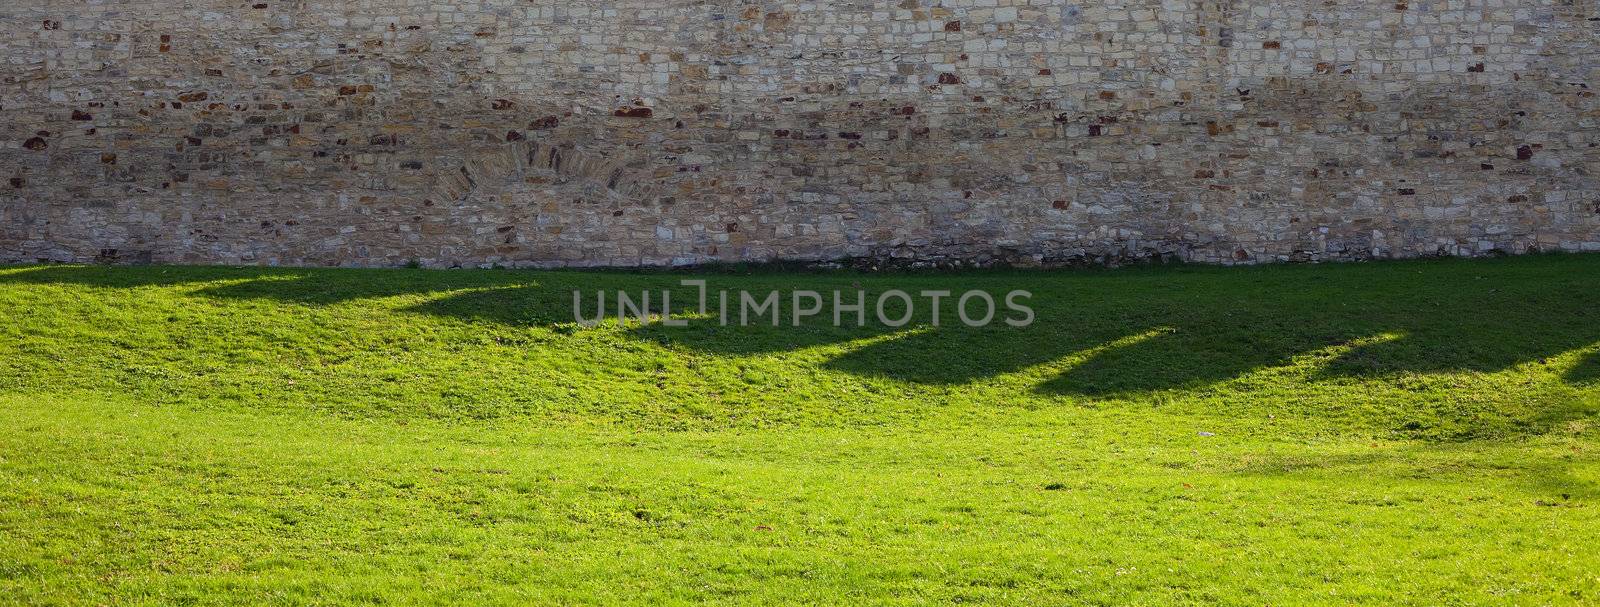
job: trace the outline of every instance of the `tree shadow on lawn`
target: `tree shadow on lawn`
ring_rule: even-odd
[[[1460,371],[1493,372],[1600,344],[1600,258],[1553,258],[1545,265],[1523,267],[1511,261],[1417,262],[1335,266],[997,275],[970,281],[953,274],[946,286],[984,288],[999,296],[1008,288],[1031,288],[1037,320],[1031,327],[1015,328],[996,322],[981,328],[964,327],[947,304],[939,327],[891,329],[869,322],[870,327],[838,329],[812,321],[800,332],[789,326],[716,327],[705,321],[681,328],[647,325],[634,330],[635,335],[718,353],[748,354],[887,335],[826,361],[827,368],[927,384],[962,384],[1078,355],[1084,359],[1038,387],[1043,393],[1106,397],[1169,389],[1202,387],[1333,347],[1343,350],[1322,366],[1314,379]],[[1597,354],[1592,352],[1566,375],[1572,381],[1600,374]]]
[[[715,318],[694,318],[686,328],[649,324],[626,329],[635,338],[722,355],[758,355],[836,344],[844,351],[827,353],[823,368],[926,385],[959,385],[1073,359],[1064,369],[1047,368],[1038,393],[1103,398],[1133,396],[1164,390],[1202,388],[1334,347],[1311,380],[1459,371],[1494,372],[1600,344],[1600,256],[1546,256],[1503,260],[1402,262],[1301,267],[1134,269],[1121,271],[961,273],[931,275],[775,274],[737,275],[656,273],[293,269],[45,267],[0,273],[0,282],[77,284],[111,288],[200,284],[192,294],[221,299],[263,299],[317,306],[380,297],[443,294],[404,308],[413,313],[513,326],[572,327],[572,290],[582,290],[587,311],[596,292],[673,290],[674,310],[691,310],[699,292],[677,284],[683,278],[709,278],[713,290],[780,291],[785,313],[795,289],[851,293],[868,282],[868,325],[833,327],[829,310],[795,328],[785,316],[781,325],[721,326]],[[871,301],[888,287],[915,293],[925,289],[985,289],[1001,301],[1010,289],[1031,289],[1036,323],[1019,329],[997,321],[979,329],[963,326],[947,298],[938,325],[892,328],[872,320]],[[1563,375],[1568,382],[1588,384],[1600,377],[1600,351],[1590,351]]]
[[[1243,457],[1240,462],[1225,469],[1228,473],[1248,476],[1286,478],[1299,476],[1313,478],[1362,479],[1361,488],[1386,488],[1409,481],[1434,482],[1439,481],[1473,485],[1499,497],[1505,496],[1497,487],[1507,484],[1529,494],[1528,499],[1534,505],[1554,507],[1579,506],[1600,497],[1600,485],[1574,472],[1574,462],[1565,458],[1566,454],[1531,452],[1523,446],[1501,451],[1472,444],[1451,443],[1391,448],[1373,448],[1370,452],[1329,454],[1318,453],[1258,454]]]
[[[304,305],[323,306],[353,301],[407,295],[420,295],[472,287],[454,285],[464,282],[471,284],[482,282],[477,280],[453,281],[428,280],[389,271],[372,272],[356,270],[365,274],[356,280],[326,272],[295,272],[275,273],[255,280],[210,286],[197,290],[195,294],[211,298],[243,300],[260,299]]]
[[[1197,293],[1180,301],[1164,302],[1160,325],[1171,329],[1151,338],[1104,351],[1040,387],[1043,392],[1103,396],[1168,388],[1197,387],[1240,376],[1252,370],[1288,364],[1297,356],[1333,347],[1339,352],[1321,366],[1313,379],[1441,372],[1498,372],[1523,363],[1540,362],[1600,343],[1600,272],[1587,267],[1588,276],[1547,277],[1544,281],[1511,275],[1485,276],[1488,270],[1448,264],[1435,271],[1408,276],[1397,273],[1373,273],[1356,281],[1326,280],[1312,275],[1275,277],[1267,281],[1235,282],[1227,293]],[[1573,371],[1594,366],[1592,352]]]
[[[221,299],[263,299],[306,305],[329,305],[356,300],[447,291],[459,288],[504,285],[506,276],[487,276],[483,273],[410,271],[373,269],[340,269],[333,271],[321,269],[202,266],[133,267],[115,266],[39,266],[19,268],[0,274],[0,283],[65,284],[102,288],[186,287],[190,294]]]
[[[280,270],[254,268],[208,267],[169,267],[159,268],[143,267],[38,265],[0,268],[0,284],[74,285],[101,288],[173,287],[186,284],[241,279],[258,279]]]
[[[585,313],[593,314],[596,289],[606,292],[606,316],[616,318],[616,291],[626,291],[635,298],[647,289],[653,298],[645,310],[659,314],[664,306],[658,294],[664,289],[673,291],[672,311],[679,312],[694,308],[699,290],[679,285],[680,279],[709,277],[674,272],[570,271],[271,268],[249,268],[214,266],[176,266],[154,267],[50,265],[0,268],[0,284],[76,285],[97,288],[177,287],[188,295],[225,300],[265,300],[316,307],[399,296],[423,296],[429,298],[399,309],[417,314],[510,326],[568,326],[574,324],[572,291],[581,291]],[[793,275],[708,275],[713,284],[726,281],[749,291],[830,288],[848,289],[861,278],[836,274],[804,273]],[[748,339],[750,329],[733,327],[721,332],[707,326],[701,338],[709,346],[735,354],[770,351],[784,346]],[[862,330],[807,325],[779,335],[788,343],[832,343],[861,338]]]
[[[1571,367],[1564,375],[1564,379],[1570,383],[1577,384],[1593,384],[1600,383],[1600,348],[1583,358],[1578,364]]]
[[[1318,356],[1299,368],[1299,381],[1312,382],[1392,378],[1406,374],[1495,373],[1523,364],[1554,364],[1549,360],[1600,345],[1600,256],[1557,256],[1519,260],[1445,261],[1323,266],[998,275],[970,281],[954,274],[945,283],[956,290],[985,287],[998,297],[1010,288],[1031,288],[1037,321],[1024,329],[997,323],[981,328],[964,327],[947,307],[939,327],[842,329],[815,326],[805,333],[789,327],[642,326],[632,331],[641,337],[719,354],[756,354],[873,337],[822,362],[823,368],[926,385],[960,385],[1042,366],[1038,394],[1102,399],[1138,397],[1160,391],[1202,389],[1265,369],[1297,364],[1297,357]],[[1386,413],[1400,430],[1421,437],[1451,440],[1505,433],[1539,433],[1594,411],[1570,395],[1538,396],[1537,411],[1496,413],[1501,419],[1477,420],[1482,411],[1442,402],[1468,394],[1417,395],[1429,404],[1416,410]],[[1561,378],[1572,385],[1586,385],[1600,377],[1600,349],[1579,354]]]

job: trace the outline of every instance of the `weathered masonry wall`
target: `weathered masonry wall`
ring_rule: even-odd
[[[974,0],[755,2],[736,0],[8,0],[0,4],[0,260],[377,265],[652,265],[727,260],[890,258],[928,262],[1074,262],[1163,256],[1218,263],[1600,249],[1600,32],[1596,0],[1132,0],[1101,2]]]

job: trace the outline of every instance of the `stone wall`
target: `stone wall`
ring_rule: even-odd
[[[1600,249],[1600,101],[1600,4],[1593,0],[1134,0],[1074,3],[1063,0],[949,0],[765,2],[730,0],[9,0],[0,5],[0,260],[347,265],[651,265],[743,260],[868,258],[944,262],[1066,263],[1160,256],[1221,263]]]

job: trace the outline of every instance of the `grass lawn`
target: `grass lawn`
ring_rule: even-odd
[[[1600,255],[1243,268],[1160,267],[1108,271],[891,274],[743,272],[659,273],[30,266],[0,268],[0,604],[596,604],[689,602],[867,604],[1594,604],[1600,601]],[[695,299],[678,281],[693,277],[730,290],[1031,290],[1035,324],[963,327],[948,304],[937,328],[925,315],[906,327],[730,326],[694,317],[686,327],[610,322],[589,329],[572,322],[572,289],[675,289],[674,305]]]

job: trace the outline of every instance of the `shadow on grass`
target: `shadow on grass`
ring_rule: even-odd
[[[193,283],[203,283],[221,280],[240,279],[258,279],[269,275],[274,271],[263,269],[174,267],[166,268],[143,267],[125,268],[102,266],[21,266],[4,269],[0,274],[0,284],[57,284],[104,288],[170,287]]]
[[[1528,505],[1555,507],[1579,506],[1600,497],[1600,485],[1573,472],[1574,463],[1561,457],[1530,457],[1524,449],[1502,452],[1466,444],[1433,444],[1395,449],[1374,449],[1367,453],[1321,454],[1275,454],[1254,456],[1230,471],[1237,475],[1286,478],[1295,476],[1361,478],[1373,485],[1387,485],[1397,481],[1416,480],[1454,482],[1482,487],[1485,492],[1503,498],[1509,494],[1495,489],[1501,485],[1508,485],[1527,493]]]
[[[785,300],[794,289],[852,292],[864,282],[870,303],[881,290],[982,289],[1000,296],[1011,289],[1030,289],[1037,322],[1021,329],[997,322],[982,328],[963,327],[948,300],[938,326],[891,328],[878,324],[833,326],[827,311],[801,326],[722,326],[713,319],[693,319],[686,328],[650,324],[627,329],[634,338],[721,355],[758,355],[819,346],[839,345],[823,364],[826,369],[929,385],[964,384],[1076,357],[1081,359],[1036,386],[1039,393],[1103,398],[1204,387],[1335,346],[1343,350],[1320,367],[1314,380],[1452,371],[1495,372],[1520,364],[1534,364],[1600,343],[1600,256],[1542,256],[1504,260],[1404,262],[1306,267],[1133,269],[1128,271],[959,273],[938,275],[774,274],[708,276],[714,289],[783,292]],[[194,285],[194,295],[223,299],[263,299],[313,306],[404,295],[433,296],[403,309],[420,314],[516,326],[564,326],[573,319],[571,292],[580,288],[590,306],[595,292],[673,289],[675,310],[692,308],[696,292],[676,285],[684,275],[569,272],[185,268],[38,267],[4,272],[0,282],[77,284],[105,288]],[[1590,352],[1563,376],[1570,383],[1591,383],[1600,378],[1600,353]],[[1389,333],[1396,339],[1369,340]]]
[[[1251,371],[1290,363],[1295,357],[1332,348],[1340,352],[1321,366],[1313,379],[1441,372],[1496,372],[1524,363],[1539,363],[1600,341],[1600,257],[1558,256],[1506,261],[1398,263],[1311,267],[1157,270],[1081,273],[950,276],[942,284],[951,289],[982,288],[998,294],[1013,288],[1030,288],[1038,321],[1023,329],[997,323],[981,328],[964,327],[948,308],[939,327],[904,330],[809,327],[805,332],[788,327],[640,327],[636,335],[720,354],[774,352],[896,333],[835,355],[824,364],[827,368],[924,384],[962,384],[1074,357],[1083,358],[1037,387],[1041,393],[1111,398],[1170,389],[1194,389],[1236,378]],[[1571,381],[1592,381],[1600,372],[1600,356],[1592,352],[1565,376]]]
[[[1600,351],[1594,351],[1582,359],[1564,374],[1564,380],[1574,384],[1600,384]]]
[[[399,273],[379,272],[367,273],[358,281],[327,272],[299,272],[289,271],[266,276],[256,280],[209,286],[195,291],[199,295],[222,299],[262,299],[304,305],[331,305],[350,301],[407,295],[422,295],[455,289],[451,282],[437,281],[407,277]],[[480,281],[467,280],[471,283]]]

